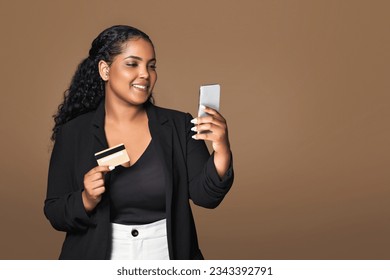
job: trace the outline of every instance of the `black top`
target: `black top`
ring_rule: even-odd
[[[152,140],[142,155],[131,167],[127,168],[120,165],[115,168],[111,173],[109,190],[111,203],[111,222],[128,225],[143,224],[151,223],[165,218],[166,209],[165,196],[166,189],[162,164],[158,158],[155,150],[153,140]]]

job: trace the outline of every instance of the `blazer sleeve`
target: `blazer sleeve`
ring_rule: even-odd
[[[44,205],[44,211],[45,215],[55,229],[67,232],[79,232],[86,231],[91,226],[95,226],[93,215],[89,216],[86,212],[82,200],[82,196],[83,186],[77,186],[75,175],[73,171],[75,163],[72,156],[75,152],[75,148],[70,138],[64,135],[73,135],[69,130],[66,134],[62,127],[57,135],[51,156],[49,168],[47,192],[46,199]]]
[[[191,200],[197,205],[207,208],[214,208],[218,206],[232,186],[234,180],[233,161],[233,157],[231,160],[230,166],[224,176],[220,178],[217,172],[214,162],[214,153],[210,155],[204,140],[196,140],[191,137],[195,134],[191,130],[192,125],[190,121],[193,117],[187,113],[186,118],[187,164],[187,168],[189,184],[189,192]]]

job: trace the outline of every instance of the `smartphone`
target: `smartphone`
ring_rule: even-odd
[[[219,111],[220,103],[220,85],[218,84],[212,84],[208,85],[204,85],[200,86],[199,100],[199,104],[198,115],[200,117],[207,116],[207,112],[206,114],[200,107],[202,105],[217,110],[215,111]]]

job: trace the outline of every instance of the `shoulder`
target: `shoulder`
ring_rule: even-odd
[[[79,139],[83,138],[87,138],[87,134],[91,132],[91,126],[95,111],[93,111],[80,115],[62,125],[59,130],[55,141],[60,140],[68,144],[72,143],[76,143]]]
[[[95,111],[93,111],[80,115],[64,124],[62,128],[63,131],[72,132],[82,131],[90,126],[94,115]]]
[[[171,120],[176,121],[191,119],[193,117],[187,112],[185,112],[173,109],[161,107],[153,104],[150,105],[151,109],[151,110],[155,111],[158,118],[166,118]]]

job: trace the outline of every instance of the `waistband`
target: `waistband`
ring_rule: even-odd
[[[114,223],[111,223],[112,229],[112,237],[115,239],[130,239],[134,240],[145,239],[152,239],[167,236],[166,223],[166,219],[163,219],[149,224],[137,225],[126,225]]]

